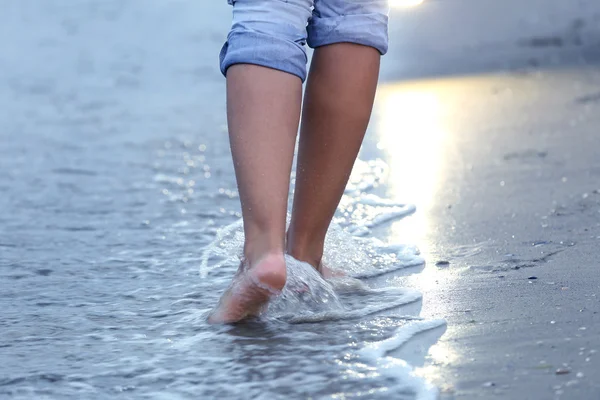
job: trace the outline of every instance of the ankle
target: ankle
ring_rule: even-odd
[[[290,256],[299,261],[304,262],[309,264],[316,269],[319,270],[321,262],[322,255],[318,255],[314,253],[298,250],[292,250],[294,249],[286,251]]]
[[[244,245],[244,257],[250,265],[252,265],[266,258],[279,258],[283,259],[284,255],[284,250],[283,241],[273,240],[266,238],[247,238]]]
[[[311,264],[314,268],[319,269],[323,255],[324,245],[323,240],[311,239],[308,236],[304,237],[288,232],[286,249],[287,253],[296,259]]]

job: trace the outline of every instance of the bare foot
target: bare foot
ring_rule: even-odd
[[[208,322],[212,324],[227,323],[234,323],[246,318],[258,315],[272,297],[280,294],[286,282],[286,266],[283,254],[268,254],[252,265],[242,262],[228,289],[222,296],[217,306],[208,317]]]

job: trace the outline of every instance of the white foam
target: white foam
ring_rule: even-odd
[[[419,292],[415,291],[406,290],[393,301],[383,302],[377,305],[367,306],[359,309],[347,310],[328,310],[323,312],[308,314],[303,312],[291,314],[280,316],[280,317],[291,323],[303,323],[341,320],[358,319],[388,310],[395,309],[414,302],[420,300],[422,296]]]
[[[412,204],[408,204],[381,198],[375,195],[361,192],[359,195],[353,197],[346,195],[342,200],[340,204],[340,213],[342,216],[337,220],[348,226],[349,230],[353,235],[360,236],[366,236],[370,234],[372,229],[406,217],[412,214],[416,211],[416,206]]]
[[[370,233],[371,235],[371,230],[366,226],[362,225],[360,226],[357,225],[353,226],[349,226],[347,229],[348,232],[354,236],[360,237],[364,237],[369,235]]]
[[[345,193],[353,196],[357,196],[383,183],[388,169],[387,165],[383,160],[379,159],[367,161],[364,161],[357,159],[354,165],[350,179],[345,189]]]
[[[447,323],[445,320],[438,319],[434,320],[424,320],[412,322],[397,329],[393,336],[385,340],[373,343],[360,350],[359,354],[372,359],[384,357],[388,353],[399,348],[416,335],[423,332],[443,326]]]
[[[359,203],[372,206],[385,207],[407,207],[408,205],[400,202],[394,201],[388,199],[384,199],[376,195],[372,194],[364,194],[356,200]],[[410,206],[414,208],[411,204]]]
[[[421,320],[419,321],[413,321],[397,329],[391,337],[382,341],[372,343],[359,350],[358,354],[362,357],[370,364],[375,364],[379,373],[401,382],[403,391],[407,389],[415,393],[416,400],[435,400],[438,396],[438,389],[423,378],[415,374],[413,368],[408,363],[403,360],[388,356],[387,353],[396,350],[420,333],[443,326],[447,323],[443,320]]]
[[[413,205],[404,205],[400,207],[396,207],[388,211],[382,212],[373,217],[371,221],[367,222],[366,225],[369,229],[383,224],[391,221],[403,218],[408,215],[412,214],[416,211],[416,207]]]

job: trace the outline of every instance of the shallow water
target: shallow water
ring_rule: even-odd
[[[228,23],[227,7],[214,6],[209,14],[198,2],[154,3],[109,1],[84,1],[68,4],[55,0],[37,4],[13,1],[0,14],[0,127],[0,308],[0,397],[73,399],[112,398],[432,398],[436,390],[414,375],[409,365],[390,354],[420,332],[444,325],[442,321],[423,321],[418,318],[419,293],[401,288],[370,284],[367,279],[423,262],[414,247],[391,245],[374,238],[373,228],[416,211],[412,205],[391,203],[374,195],[387,167],[381,160],[359,161],[329,239],[326,257],[328,264],[364,281],[347,279],[325,282],[301,264],[290,261],[290,287],[260,320],[235,326],[217,327],[206,325],[205,318],[236,269],[240,242],[238,201],[225,132],[223,82],[214,63]],[[307,284],[312,294],[327,293],[326,297],[294,293],[292,283]]]

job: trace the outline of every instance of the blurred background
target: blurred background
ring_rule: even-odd
[[[395,73],[390,72],[389,79],[402,79],[444,75],[469,74],[512,70],[520,68],[551,67],[583,64],[598,61],[599,13],[597,2],[588,0],[565,2],[550,0],[529,0],[525,1],[511,0],[503,2],[488,0],[480,1],[458,0],[391,0],[392,10],[391,36],[392,40],[392,56],[385,61]]]

